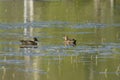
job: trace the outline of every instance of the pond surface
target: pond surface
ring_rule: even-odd
[[[120,10],[120,1],[116,0],[117,1],[109,2],[109,0],[104,1],[100,0],[69,0],[49,0],[51,1],[45,0],[37,0],[33,1],[34,3],[33,8],[34,10],[32,14],[34,17],[26,18],[24,14],[24,1],[16,0],[9,0],[4,1],[0,1],[0,40],[0,80],[114,80],[120,80],[120,14],[119,16]],[[20,48],[21,45],[20,40],[23,39],[31,39],[36,36],[39,40],[37,49],[33,47],[27,48]],[[77,45],[73,47],[69,45],[65,46],[63,37],[66,35],[71,38],[75,38],[77,41]],[[97,1],[100,3],[98,5]]]

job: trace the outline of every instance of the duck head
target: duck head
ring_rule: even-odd
[[[32,39],[37,42],[38,42],[38,39],[35,37]]]

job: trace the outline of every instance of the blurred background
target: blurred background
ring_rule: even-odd
[[[120,0],[0,0],[0,80],[58,80],[111,80],[115,79],[116,80],[120,80]],[[20,48],[21,43],[20,42],[21,39],[32,39],[33,37],[37,37],[39,41],[38,48]],[[77,45],[74,47],[69,45],[67,46],[64,45],[64,40],[63,38],[66,34],[69,38],[73,38],[77,40]]]

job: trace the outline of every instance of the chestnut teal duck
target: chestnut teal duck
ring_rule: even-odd
[[[69,37],[65,35],[64,38],[64,42],[66,46],[70,45],[71,46],[76,46],[76,39],[72,38],[74,39],[67,38]]]

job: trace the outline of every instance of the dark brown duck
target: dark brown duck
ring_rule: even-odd
[[[38,40],[35,36],[33,39],[34,40],[20,40],[21,44],[24,45],[37,45],[38,44]]]
[[[77,46],[76,45],[76,39],[72,38],[74,39],[69,39],[68,36],[64,36],[64,41],[65,45]]]

